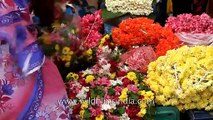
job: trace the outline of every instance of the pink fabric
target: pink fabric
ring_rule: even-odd
[[[66,93],[62,79],[56,67],[50,60],[46,59],[46,60],[42,68],[43,77],[44,83],[44,93],[40,107],[36,114],[36,118],[40,119],[43,118],[50,118],[51,120],[56,119],[69,119],[69,114],[68,116],[69,111],[68,106],[64,106],[63,102],[66,101]],[[1,64],[7,64],[4,69],[5,73],[5,79],[4,79],[0,80],[1,84],[5,80],[10,84],[12,84],[14,92],[11,96],[9,95],[2,95],[0,99],[1,102],[0,107],[0,120],[15,120],[20,114],[21,113],[32,94],[31,93],[35,84],[35,79],[36,79],[35,75],[36,73],[29,76],[23,80],[21,80],[14,76],[13,72],[11,71],[14,69],[11,69],[13,64],[9,59],[3,58],[7,60]],[[7,99],[6,99],[2,96],[7,96]]]
[[[56,119],[64,120],[69,119],[69,108],[65,88],[63,81],[55,65],[51,61],[46,58],[43,65],[40,63],[35,65],[36,61],[29,64],[34,67],[31,69],[36,69],[37,71],[28,75],[29,76],[24,77],[16,63],[18,58],[11,56],[8,51],[9,47],[3,49],[1,49],[0,54],[0,68],[1,72],[0,77],[0,120],[8,120],[27,119],[33,116],[32,120],[33,119],[44,120],[58,120]],[[21,51],[36,40],[36,35],[35,35],[28,31],[27,27],[32,23],[29,16],[28,7],[25,0],[0,0],[0,17],[5,16],[1,18],[0,35],[0,40],[4,39],[8,42],[9,46],[14,50],[15,54],[19,53]],[[17,13],[21,13],[21,16],[18,16],[20,20],[15,20],[12,18],[17,18],[16,14],[11,15],[12,10]],[[34,55],[33,48],[25,52]],[[9,18],[6,22],[1,19]],[[24,65],[26,59],[23,59]],[[43,68],[37,70],[40,66]],[[32,57],[28,57],[31,59]],[[38,52],[42,53],[41,51]]]
[[[190,45],[188,46],[199,45],[213,45],[213,34],[197,33],[188,33],[182,32],[180,33],[176,33],[176,34],[182,42],[185,42],[183,43]]]

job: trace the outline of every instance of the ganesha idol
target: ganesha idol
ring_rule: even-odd
[[[29,119],[37,120],[41,119],[50,120],[70,120],[70,115],[69,106],[67,101],[67,97],[63,81],[55,65],[49,60],[45,57],[40,47],[36,42],[36,33],[31,20],[28,9],[28,5],[27,1],[23,0],[0,0],[0,37],[1,43],[6,40],[6,44],[1,44],[0,47],[0,120],[31,120]]]

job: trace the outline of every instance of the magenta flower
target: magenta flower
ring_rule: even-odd
[[[90,14],[85,16],[81,19],[81,32],[82,46],[86,49],[92,48],[96,47],[99,42],[99,41],[102,36],[102,34],[100,33],[102,29],[103,24],[103,20],[101,16],[101,10],[98,10],[100,11],[96,11],[94,14]]]
[[[135,93],[137,93],[139,90],[136,85],[128,85],[127,87],[129,91],[131,91]]]
[[[204,13],[205,14],[200,15],[196,15],[194,16],[191,14],[183,14],[179,15],[176,17],[170,17],[168,18],[166,26],[170,27],[172,28],[174,32],[179,33],[179,32],[194,33],[207,33],[212,34],[213,32],[213,19],[211,19],[211,17]]]

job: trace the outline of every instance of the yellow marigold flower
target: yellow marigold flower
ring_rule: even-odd
[[[92,75],[88,75],[85,80],[86,82],[87,83],[93,82],[92,81],[96,78]]]
[[[71,56],[67,54],[68,55],[62,55],[62,61],[71,61],[72,57],[73,56]]]
[[[79,79],[79,75],[77,74],[73,74],[73,78],[74,80],[78,80]]]
[[[154,93],[152,91],[148,91],[148,93],[147,91],[144,97],[144,99],[148,102],[153,100],[154,98]]]
[[[99,48],[103,47],[103,46],[106,41],[106,39],[108,39],[110,37],[109,34],[107,34],[102,38],[101,39],[100,43]]]
[[[85,110],[81,110],[80,113],[80,117],[83,118],[84,118],[84,116]]]
[[[58,51],[60,50],[60,47],[57,43],[55,46],[55,50]]]
[[[64,47],[63,46],[62,53],[66,55],[67,54],[69,54],[70,50],[70,48],[68,47]]]
[[[137,79],[137,77],[135,72],[128,72],[126,77],[130,80],[132,81]]]
[[[146,84],[148,84],[155,94],[157,103],[163,105],[175,105],[179,110],[192,109],[203,109],[210,110],[211,107],[209,107],[211,103],[210,97],[213,95],[213,86],[212,88],[213,83],[212,78],[213,80],[213,46],[198,46],[192,47],[184,46],[178,49],[168,51],[166,55],[160,57],[155,61],[151,63],[148,67],[148,72]],[[144,96],[147,95],[143,92]]]
[[[127,96],[128,88],[124,88],[122,91],[120,96],[119,97],[119,98],[123,103],[126,99],[127,101],[128,96],[128,94]]]
[[[139,103],[141,109],[145,109],[147,106],[146,101],[140,101],[140,105]]]
[[[143,118],[146,113],[146,109],[141,109],[139,113],[137,113],[137,116],[142,118],[142,116]]]
[[[111,75],[110,73],[110,79],[115,79],[116,75],[116,73],[112,73]]]
[[[69,74],[65,77],[68,79],[72,78],[74,73],[72,72],[68,73]]]
[[[79,78],[78,74],[71,72],[65,77],[68,79],[78,80]]]
[[[87,109],[88,107],[88,102],[86,101],[87,102],[83,102],[81,106],[81,109]]]
[[[91,56],[93,53],[92,49],[88,49],[86,52],[86,55]]]
[[[97,117],[96,116],[96,120],[103,120],[104,119],[104,115],[103,114]]]

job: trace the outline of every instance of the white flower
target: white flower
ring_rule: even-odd
[[[110,80],[110,82],[112,86],[121,85],[123,84],[122,79],[123,78],[118,78],[115,80]]]
[[[116,12],[114,13],[118,12],[125,13],[130,13],[134,15],[148,15],[153,12],[152,4],[153,0],[106,0],[106,4],[107,10],[108,10],[112,12]]]
[[[87,95],[86,93],[90,90],[89,89],[88,87],[82,87],[82,88],[79,93],[78,93],[76,97],[80,99],[86,99]]]
[[[84,71],[81,72],[84,74],[93,74],[93,73],[91,69],[87,69]]]
[[[125,113],[118,119],[121,120],[130,120],[130,119],[127,113]]]
[[[116,103],[114,101],[110,100],[105,100],[101,107],[101,109],[105,111],[113,109],[116,109]]]
[[[108,47],[110,46],[104,46],[101,48],[103,52],[102,51],[101,55],[97,56],[100,58],[108,58],[108,57],[112,52],[112,50]]]

